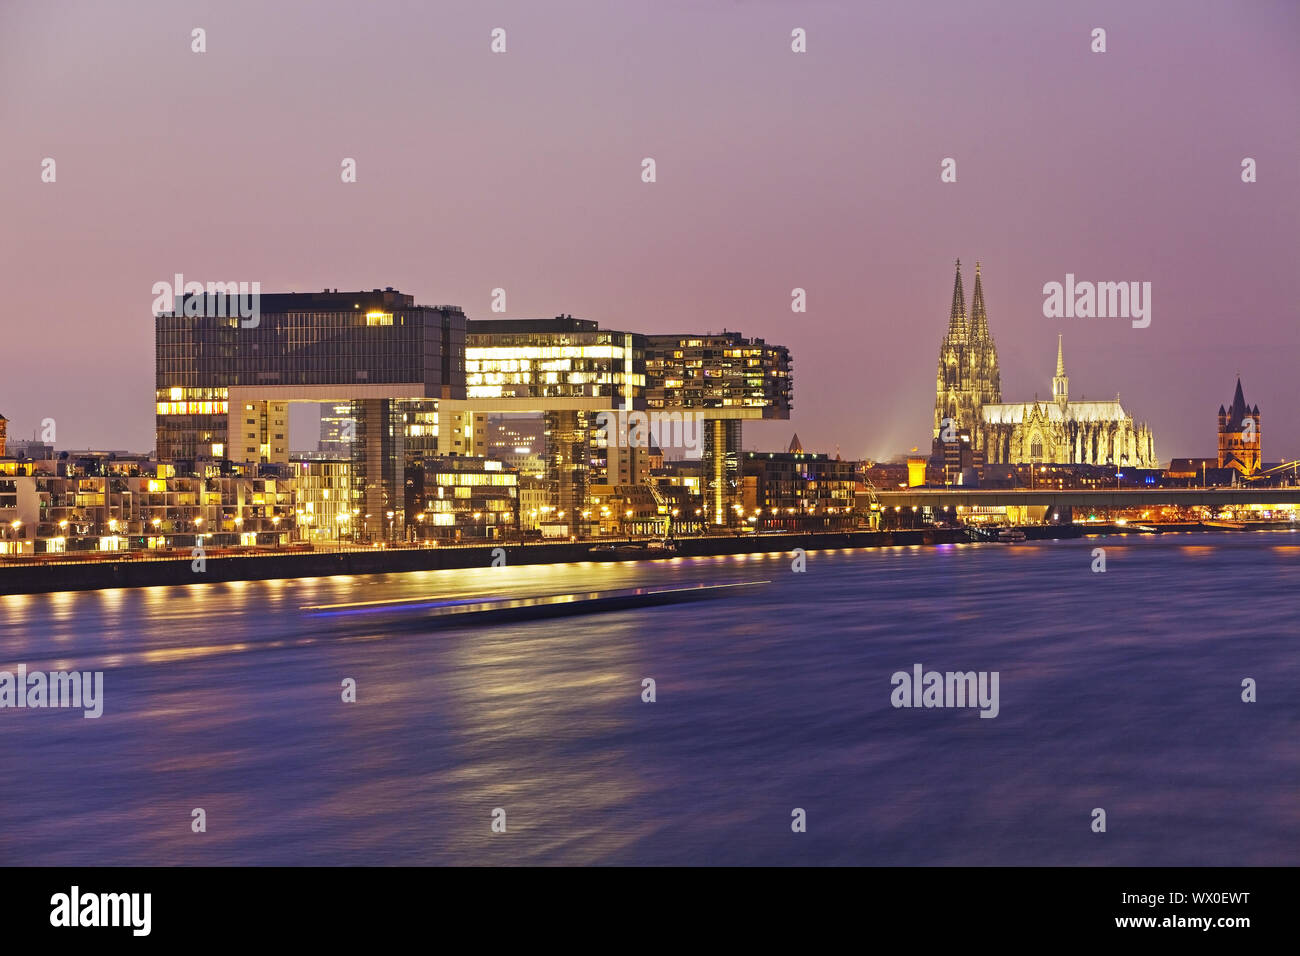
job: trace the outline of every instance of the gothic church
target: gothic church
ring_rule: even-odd
[[[1152,432],[1144,423],[1136,423],[1116,399],[1112,401],[1070,401],[1060,337],[1051,401],[1002,403],[997,353],[988,325],[980,268],[977,262],[970,314],[966,311],[964,287],[958,259],[948,329],[939,351],[932,451],[936,459],[944,458],[944,436],[957,441],[965,432],[977,453],[989,464],[1017,464],[1036,463],[1105,465],[1146,468],[1158,468]],[[949,419],[952,427],[944,435]]]

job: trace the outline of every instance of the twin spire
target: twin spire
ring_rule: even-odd
[[[968,329],[968,322],[960,263],[959,258],[956,262],[956,271],[951,309],[949,331],[964,336],[968,331],[977,339],[985,339],[989,337],[988,323],[984,300],[980,270],[980,262],[976,262],[975,279]]]

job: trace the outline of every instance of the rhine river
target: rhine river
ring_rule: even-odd
[[[85,720],[80,710],[0,708],[0,864],[783,864],[1300,865],[1300,533],[1198,534],[808,553],[806,573],[792,573],[789,554],[513,568],[0,597],[0,669],[104,671],[103,716]],[[308,606],[427,597],[435,601],[739,581],[771,582],[728,599],[560,619],[435,630],[418,626],[420,612],[324,614]],[[934,670],[999,672],[999,715],[983,720],[975,708],[893,708],[891,675],[919,664]],[[1242,702],[1242,679],[1256,681],[1258,702]],[[791,832],[793,808],[806,811],[806,833]],[[1107,832],[1092,832],[1093,808],[1106,810]],[[1092,572],[1094,547],[1105,547],[1106,573]],[[341,701],[343,679],[356,680],[356,703]],[[642,678],[654,678],[656,702],[642,702]],[[193,809],[205,810],[206,832],[191,831]],[[505,833],[492,831],[494,808],[505,810]]]

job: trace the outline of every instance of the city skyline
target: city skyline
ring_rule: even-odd
[[[696,11],[686,33],[667,11],[564,3],[565,18],[507,3],[490,11],[361,11],[330,3],[328,19],[233,4],[220,10],[147,5],[125,12],[28,8],[0,12],[0,119],[8,133],[0,192],[11,226],[2,237],[10,354],[34,358],[11,365],[0,394],[12,441],[55,419],[60,447],[152,448],[152,285],[180,271],[201,281],[259,281],[266,291],[396,286],[423,303],[457,303],[471,319],[569,314],[647,333],[734,328],[789,346],[798,380],[791,421],[753,426],[745,447],[782,447],[796,430],[808,447],[849,458],[893,456],[928,441],[934,349],[943,336],[953,260],[981,260],[1007,393],[1047,398],[1057,334],[1064,334],[1072,376],[1099,398],[1120,394],[1153,428],[1160,460],[1215,452],[1214,413],[1239,373],[1252,400],[1273,414],[1263,456],[1279,461],[1300,455],[1300,387],[1291,371],[1300,355],[1292,277],[1300,254],[1299,130],[1277,118],[1296,116],[1300,95],[1284,39],[1300,18],[1287,4],[1262,6],[1247,20],[1212,5],[1156,5],[1137,11],[1105,3],[1083,14],[1013,4],[994,12],[953,6],[868,12],[828,4],[793,12],[753,4]],[[1043,285],[1066,277],[1152,283],[1152,323],[1043,317]],[[1097,24],[1108,29],[1108,52],[1090,53],[1087,34]],[[508,53],[491,54],[489,32],[508,29]],[[339,182],[342,158],[357,158],[357,183]],[[791,28],[807,30],[808,53],[790,52]],[[807,290],[807,314],[790,312],[791,289]],[[207,29],[207,52],[190,52],[192,27]],[[41,183],[41,158],[57,159],[57,181]],[[1241,182],[1242,157],[1258,162],[1258,182]],[[940,182],[942,159],[956,158],[957,182]],[[641,160],[657,159],[657,182],[641,182]],[[187,148],[243,139],[249,150]],[[491,312],[493,289],[506,289],[506,311]]]

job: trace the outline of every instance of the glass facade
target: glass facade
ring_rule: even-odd
[[[457,306],[417,306],[411,296],[388,289],[369,292],[262,294],[256,326],[243,328],[240,317],[204,315],[164,314],[155,316],[158,455],[167,460],[212,457],[246,458],[242,434],[230,442],[229,388],[332,387],[341,399],[358,386],[395,386],[409,398],[464,398],[466,317]],[[270,433],[253,443],[258,452],[277,441]],[[207,312],[206,301],[190,311]]]
[[[767,343],[761,338],[747,339],[737,332],[727,332],[719,335],[651,335],[646,337],[647,406],[651,408],[708,410],[713,409],[750,410],[754,418],[787,419],[792,406],[792,362],[787,347]]]
[[[554,398],[609,399],[611,410],[626,401],[630,408],[643,397],[646,383],[644,337],[638,334],[599,329],[597,322],[564,316],[546,320],[471,320],[466,340],[465,363],[467,398],[520,399]]]

